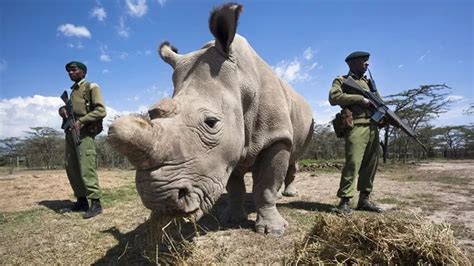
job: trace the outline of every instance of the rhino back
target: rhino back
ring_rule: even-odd
[[[236,63],[238,65],[242,95],[242,101],[245,125],[245,145],[246,151],[244,165],[248,165],[253,163],[258,153],[272,144],[278,141],[282,141],[290,145],[292,154],[291,160],[296,160],[301,154],[312,133],[312,111],[309,105],[304,98],[294,91],[292,87],[286,82],[280,79],[271,68],[255,51],[242,36],[236,35],[233,45]]]

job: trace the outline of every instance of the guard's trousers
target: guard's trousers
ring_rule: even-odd
[[[357,191],[370,193],[373,188],[373,182],[378,164],[378,159],[381,153],[381,149],[379,141],[379,131],[376,124],[355,124],[353,128],[345,135],[345,164],[342,171],[339,188],[337,195],[339,197],[348,197],[350,198],[354,196],[356,177],[357,179]]]
[[[77,151],[76,149],[72,134],[69,130],[66,134],[66,139],[65,152],[66,172],[71,186],[74,192],[75,198],[86,197],[89,199],[101,199],[102,193],[98,181],[96,159],[96,150],[94,141],[94,137],[86,135],[82,136],[82,133],[80,144]]]

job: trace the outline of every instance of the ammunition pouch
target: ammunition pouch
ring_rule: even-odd
[[[339,138],[343,138],[346,134],[347,131],[353,128],[353,119],[352,112],[347,108],[343,108],[340,112],[336,114],[335,118],[332,121],[333,127],[337,137]]]
[[[97,121],[90,122],[84,125],[81,130],[81,135],[86,135],[94,137],[96,136],[103,131],[103,128],[102,119],[101,119]]]

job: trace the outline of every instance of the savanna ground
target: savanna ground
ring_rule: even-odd
[[[244,264],[249,263],[284,263],[310,230],[318,216],[322,214],[335,219],[343,219],[330,212],[338,200],[335,196],[339,180],[339,170],[333,167],[322,169],[307,167],[297,175],[296,183],[299,193],[296,197],[278,199],[279,210],[289,223],[286,233],[280,238],[258,235],[252,230],[256,216],[250,194],[247,195],[246,206],[249,213],[249,221],[237,227],[227,227],[219,223],[215,215],[207,215],[197,223],[169,224],[164,235],[166,245],[156,245],[156,225],[150,217],[150,211],[143,207],[134,187],[134,170],[101,170],[98,175],[104,192],[103,203],[104,213],[90,220],[82,220],[82,214],[76,213],[61,214],[59,210],[71,203],[73,197],[64,171],[19,171],[9,174],[5,171],[0,174],[0,264],[150,264],[171,254],[181,262],[196,263]],[[376,177],[375,188],[372,198],[387,210],[384,215],[396,215],[400,213],[407,213],[429,223],[448,224],[458,244],[472,262],[474,258],[474,207],[472,199],[474,192],[474,160],[425,162],[406,165],[392,164],[382,165]],[[356,211],[353,218],[382,215]],[[225,207],[224,195],[214,208],[218,211]],[[246,179],[248,192],[251,186],[251,179],[249,175]],[[179,238],[188,239],[182,242]]]

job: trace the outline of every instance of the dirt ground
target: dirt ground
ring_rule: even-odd
[[[474,207],[472,199],[474,192],[474,161],[446,161],[419,163],[407,165],[392,165],[382,166],[376,177],[372,199],[387,210],[387,212],[398,210],[415,213],[424,219],[439,223],[449,223],[454,232],[455,236],[470,258],[474,258]],[[252,230],[252,223],[255,219],[255,212],[251,210],[252,202],[245,202],[250,207],[249,224],[236,228],[217,229],[194,239],[196,248],[193,256],[199,256],[189,261],[199,263],[214,261],[220,263],[236,263],[275,262],[275,249],[292,249],[295,241],[301,239],[305,232],[299,225],[298,215],[311,216],[313,212],[324,211],[328,212],[339,200],[335,195],[339,181],[339,172],[334,169],[314,172],[301,172],[297,174],[296,183],[299,195],[290,198],[284,197],[278,200],[278,207],[289,223],[287,231],[275,247],[275,239],[255,234]],[[57,171],[23,171],[12,174],[0,174],[0,216],[8,217],[2,223],[9,224],[9,218],[23,211],[47,208],[40,202],[69,200],[73,198],[65,172],[57,169]],[[90,225],[89,234],[94,235],[94,229],[110,232],[118,230],[123,238],[95,236],[96,242],[103,242],[99,250],[87,259],[69,258],[81,264],[87,264],[114,261],[109,257],[126,253],[131,237],[139,238],[138,229],[148,217],[149,211],[143,208],[137,196],[133,201],[109,206],[102,215],[86,223]],[[21,259],[23,249],[32,244],[24,240],[24,232],[2,232],[1,241],[9,241],[8,248],[4,243],[0,243],[0,256],[16,253],[21,257],[14,261],[7,259],[3,263],[12,264],[32,263],[31,258]],[[134,185],[134,171],[102,170],[99,173],[101,186],[106,189],[112,189]],[[41,250],[37,262],[49,263],[68,262],[63,256],[75,256],[64,252],[62,245],[72,245],[79,240],[56,239],[51,245],[59,245],[53,248],[57,257],[52,257],[51,253],[43,254]],[[52,211],[45,216],[61,224],[61,219],[77,219],[72,223],[78,223],[80,216],[65,216]],[[251,177],[247,176],[246,181],[249,193],[251,185]],[[94,245],[89,248],[94,249],[98,245]],[[266,246],[271,250],[265,252]],[[49,234],[42,229],[43,234]],[[260,256],[255,257],[256,251]]]
[[[0,175],[0,211],[7,212],[13,212],[27,210],[38,206],[38,202],[57,199],[73,199],[72,195],[73,193],[64,170],[35,171],[30,170]],[[116,171],[118,170],[108,171],[104,170],[99,172],[99,180],[101,188],[117,188],[129,184],[131,179],[134,175],[134,171]]]

